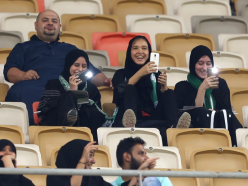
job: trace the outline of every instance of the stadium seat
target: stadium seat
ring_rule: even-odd
[[[74,45],[78,48],[83,50],[88,49],[90,48],[89,43],[87,36],[85,36],[85,35],[72,32],[71,32],[64,31],[60,33],[59,38],[60,38],[59,42],[63,42],[68,43]],[[30,32],[28,33],[29,41],[30,39],[34,34],[37,35],[37,33],[35,32]]]
[[[247,0],[235,0],[234,3],[235,8],[236,12],[237,17],[238,16],[243,16],[241,17],[247,18],[247,14],[248,12],[246,11],[248,4]]]
[[[103,50],[86,50],[84,51],[88,54],[90,62],[97,68],[99,68],[103,66],[110,66],[110,60],[107,52]]]
[[[24,40],[21,32],[19,31],[6,31],[0,30],[0,48],[12,48],[18,43],[22,43]]]
[[[0,84],[0,102],[4,102],[5,100],[5,98],[9,89],[9,86],[7,84],[1,83]]]
[[[159,59],[159,67],[176,67],[180,66],[177,64],[179,63],[176,56],[170,53],[165,52],[161,51],[154,51],[152,52],[158,53],[160,54]],[[125,67],[126,52],[127,51],[119,51],[118,54],[118,58],[119,66]]]
[[[247,47],[248,47],[247,43],[248,41],[248,34],[220,34],[219,37],[220,47],[223,47],[223,51],[233,52],[236,53],[243,54],[245,56],[246,62],[246,66],[248,66],[248,57],[247,50],[244,49]]]
[[[101,95],[101,105],[103,105],[105,103],[112,103],[113,99],[113,89],[111,87],[107,86],[100,86],[102,87],[98,87],[98,89]]]
[[[121,27],[125,32],[126,30],[126,23],[125,21],[126,15],[133,14],[166,14],[166,8],[165,1],[163,0],[155,0],[143,1],[123,0],[115,0],[113,7],[113,14],[117,16],[120,22],[121,26]]]
[[[34,23],[36,20],[38,14],[34,13],[28,14],[30,13],[21,13],[17,14],[9,15],[2,17],[1,23],[1,30],[14,31],[18,31],[22,32],[24,40],[24,41],[28,41],[29,40],[28,35],[29,32],[35,30]]]
[[[23,132],[21,127],[19,126],[12,125],[14,126],[7,125],[3,125],[1,120],[0,125],[0,139],[7,139],[11,141],[12,143],[17,144],[25,144],[25,141]]]
[[[231,89],[230,92],[231,102],[233,107],[237,114],[236,115],[236,116],[240,123],[244,126],[243,118],[242,113],[242,107],[248,105],[248,90],[247,88],[245,89]],[[248,79],[244,80],[247,81],[247,80]]]
[[[97,145],[98,149],[94,151],[96,152],[95,153],[94,157],[96,161],[97,162],[93,165],[91,166],[95,167],[112,167],[111,162],[111,157],[109,152],[109,148],[107,146],[101,145]],[[50,159],[50,164],[48,163],[49,166],[56,167],[55,163],[57,158],[58,153],[61,147],[62,146],[58,146],[54,148],[52,152],[51,152],[49,157],[47,157],[47,160]]]
[[[40,175],[26,174],[28,175],[24,175],[24,176],[32,181],[35,186],[45,186],[47,185],[46,182],[47,175]],[[46,166],[19,166],[16,168],[22,168],[37,169],[37,168],[42,169],[51,169],[56,167]]]
[[[231,11],[229,3],[225,1],[211,0],[212,1],[193,0],[190,0],[186,1],[180,1],[182,2],[178,5],[178,9],[177,14],[183,17],[186,27],[188,33],[192,33],[191,26],[191,17],[196,15],[196,16],[200,15],[204,15],[227,16],[231,16]]]
[[[242,140],[244,139],[245,141],[247,136],[248,138],[247,134],[248,136],[248,129],[246,128],[240,128],[236,130],[236,134],[237,144],[238,147],[243,147],[248,149],[248,144],[245,143],[247,142]],[[247,147],[246,146],[247,144]]]
[[[147,146],[145,149],[148,157],[151,158],[159,157],[156,164],[155,169],[163,168],[180,169],[182,168],[181,159],[178,148],[174,147],[163,147]]]
[[[11,53],[12,48],[2,48],[4,49],[0,49],[0,64],[5,64],[8,56],[9,56],[10,51]]]
[[[26,13],[27,12],[34,13],[38,13],[38,5],[36,0],[17,0],[13,2],[14,1],[6,0],[1,0],[0,3],[0,12],[22,12]]]
[[[96,50],[103,50],[107,51],[110,59],[110,62],[111,66],[119,66],[118,61],[118,52],[120,51],[127,50],[129,41],[133,38],[139,35],[145,36],[148,40],[151,43],[149,35],[145,33],[135,33],[121,32],[105,33],[99,32],[97,32],[92,34],[92,39],[93,49]]]
[[[33,110],[33,114],[34,122],[35,124],[39,125],[40,119],[37,114],[38,113],[34,113],[36,112],[38,108],[39,102],[34,102],[32,105]]]
[[[182,164],[182,168],[186,168],[185,152],[185,148],[189,146],[198,147],[208,147],[215,146],[230,147],[232,146],[230,136],[228,130],[222,129],[203,129],[197,128],[187,129],[183,129],[169,128],[171,129],[167,129],[166,134],[167,132],[167,140],[168,146],[173,146],[178,148],[181,156]]]
[[[42,163],[40,151],[38,146],[33,144],[15,144],[15,145],[17,152],[17,166],[42,166]]]
[[[236,178],[210,178],[207,183],[209,184],[204,186],[235,186],[233,185],[240,186],[247,186],[248,179]],[[235,173],[235,172],[239,173],[242,172],[247,174],[248,171],[246,170],[239,170],[235,169],[237,170],[220,171],[223,172],[227,172],[225,173],[230,172]]]
[[[162,141],[159,130],[155,128],[108,128],[100,127],[102,128],[98,128],[97,132],[98,138],[98,143],[101,145],[105,145],[109,147],[111,157],[112,161],[112,167],[114,168],[118,167],[117,161],[116,158],[116,149],[119,142],[121,140],[128,137],[136,137],[138,136],[145,140],[146,144],[146,147],[155,146],[162,146]]]
[[[130,32],[137,32],[141,33],[144,32],[149,34],[151,39],[152,49],[152,50],[156,50],[155,34],[160,33],[186,33],[186,29],[183,20],[183,18],[178,16],[157,15],[127,15],[126,17],[127,31]]]
[[[119,176],[102,176],[102,177],[106,182],[110,183],[116,180]],[[116,168],[102,167],[92,167],[93,170],[123,170],[120,168]]]
[[[86,0],[88,1],[82,0],[76,0],[78,1],[70,0],[62,0],[64,1],[58,0],[53,0],[50,2],[49,9],[53,10],[60,16],[63,14],[103,14],[103,10],[101,0]]]
[[[247,65],[245,58],[243,54],[234,53],[230,52],[214,51],[212,51],[213,56],[214,60],[214,66],[220,68],[247,68],[248,63]],[[189,68],[189,61],[191,53],[190,51],[188,52],[186,52],[186,57],[187,65]]]
[[[113,11],[113,8],[114,0],[101,0],[103,9],[103,13],[104,15],[108,15],[112,13],[109,12]]]
[[[45,10],[45,4],[44,0],[37,0],[38,8],[39,12],[41,12]]]
[[[29,124],[28,115],[27,109],[25,104],[21,102],[0,102],[0,123],[4,125],[17,125],[21,127],[24,134],[25,140],[27,143],[28,141],[28,128]],[[13,117],[14,116],[16,117]]]
[[[116,66],[112,67],[114,66],[99,66],[98,69],[108,78],[113,78],[114,75],[116,71],[122,68],[123,67]]]
[[[219,50],[218,37],[219,34],[247,34],[248,32],[248,24],[246,20],[240,17],[228,16],[193,16],[191,20],[192,22],[192,26],[195,26],[195,29],[193,29],[193,33],[209,34],[213,35],[215,43],[216,49],[217,50]]]
[[[200,186],[199,178],[192,178],[176,177],[169,177],[170,180],[173,186]],[[162,169],[157,168],[153,170],[160,171],[194,171],[196,170],[188,169]]]
[[[49,149],[51,153],[51,148],[53,148],[53,145],[63,145],[70,141],[74,139],[82,139],[90,141],[93,141],[93,138],[90,129],[85,127],[77,127],[51,126],[30,126],[29,129],[29,136],[31,145],[33,143],[39,146],[40,148],[41,155],[43,164],[47,166],[47,163],[46,158],[48,149]]]
[[[246,127],[247,129],[248,125],[248,106],[243,106],[242,109],[243,121],[244,127]]]
[[[113,15],[93,15],[95,14],[90,15],[86,15],[68,14],[64,14],[61,16],[62,26],[62,30],[64,31],[77,32],[75,33],[85,34],[90,40],[91,38],[91,34],[94,32],[119,32],[121,31],[117,17]],[[90,47],[92,50],[92,44],[90,41]]]
[[[105,103],[103,104],[102,105],[102,109],[106,114],[107,112],[108,116],[112,117],[115,109],[116,108],[116,104],[112,103]]]
[[[203,148],[191,147],[187,147],[185,150],[186,157],[187,167],[191,169],[195,169],[197,171],[213,171],[218,172],[226,170],[226,171],[232,169],[243,170],[247,170],[248,162],[248,150],[244,148],[240,147],[209,147]],[[204,179],[200,179],[200,184],[204,186]]]
[[[180,81],[187,80],[187,76],[189,72],[190,71],[186,68],[174,67],[160,67],[158,68],[161,73],[163,73],[166,69],[167,73],[166,71],[167,77],[167,84],[168,86],[173,87]]]
[[[173,54],[177,57],[179,64],[180,67],[185,67],[187,66],[185,56],[186,51],[190,51],[195,47],[199,45],[203,45],[207,46],[210,50],[215,50],[215,46],[213,37],[212,35],[202,34],[156,34],[156,40],[157,50],[167,52]]]
[[[234,89],[241,89],[248,88],[247,80],[248,76],[248,69],[241,69],[235,68],[237,69],[219,69],[219,77],[220,77],[226,80],[227,84],[228,84],[229,88]]]
[[[0,83],[5,84],[7,84],[9,88],[10,87],[14,84],[8,82],[5,80],[3,72],[4,68],[4,64],[0,64]],[[3,94],[4,92],[5,91],[8,89],[3,89]],[[7,93],[6,91],[5,93]],[[5,100],[5,97],[4,98]]]

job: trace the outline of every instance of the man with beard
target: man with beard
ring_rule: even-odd
[[[15,102],[24,102],[28,108],[29,120],[32,125],[33,119],[32,106],[33,102],[39,101],[44,87],[48,80],[53,79],[57,79],[63,70],[65,58],[68,52],[77,48],[73,45],[65,43],[59,42],[59,35],[61,26],[59,17],[57,13],[51,10],[45,10],[38,15],[35,24],[35,29],[37,32],[37,36],[34,34],[28,42],[20,43],[15,46],[8,57],[4,69],[4,76],[6,80],[15,84],[10,89],[4,101]],[[111,86],[111,81],[90,63],[88,69],[92,72],[94,77],[90,81],[97,86]]]
[[[124,170],[150,170],[154,168],[156,164],[156,160],[160,158],[149,158],[146,154],[144,147],[145,143],[141,138],[138,137],[134,138],[130,137],[122,140],[120,142],[117,147],[116,156],[117,154],[117,161],[120,167]],[[146,177],[143,181],[143,185],[146,186],[172,186],[172,184],[169,179],[170,178],[164,177]],[[136,177],[128,176],[119,176],[115,181],[111,183],[114,186],[124,186],[128,185],[129,186],[138,185],[138,180]]]

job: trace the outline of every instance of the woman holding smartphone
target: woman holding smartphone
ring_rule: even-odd
[[[15,145],[10,141],[6,139],[1,139],[0,142],[0,168],[16,168],[16,155],[17,157]],[[22,175],[0,175],[0,185],[3,186],[34,186],[34,184],[27,178]]]
[[[233,145],[236,145],[236,137],[235,132],[237,128],[242,128],[242,126],[236,118],[232,112],[230,98],[230,91],[227,84],[225,80],[216,76],[208,76],[208,68],[214,67],[214,62],[212,53],[210,49],[205,46],[200,45],[195,47],[191,52],[189,68],[190,72],[187,77],[187,81],[182,81],[176,84],[174,91],[176,96],[178,109],[183,109],[184,106],[195,106],[201,108],[194,109],[189,111],[192,119],[192,123],[193,127],[198,128],[210,128],[210,117],[213,111],[219,111],[224,109],[227,111],[228,115],[231,114],[232,122],[228,126],[229,131],[232,138]],[[223,128],[225,125],[220,118],[224,118],[220,115],[215,117],[215,124],[214,128]]]
[[[113,127],[133,127],[136,123],[136,121],[157,120],[162,120],[163,126],[166,129],[175,124],[177,120],[177,110],[174,92],[167,87],[167,78],[166,71],[163,73],[160,72],[156,73],[157,67],[153,61],[150,62],[151,46],[145,36],[138,36],[130,40],[126,55],[125,68],[116,71],[112,81],[114,89],[113,103],[115,103],[117,107],[117,113]],[[148,126],[153,127],[157,126],[150,125],[152,122]]]
[[[89,127],[92,133],[95,140],[97,139],[97,134],[96,132],[97,128],[101,127],[105,121],[105,116],[101,110],[101,96],[99,91],[96,86],[89,81],[82,82],[78,75],[87,69],[89,65],[89,59],[87,53],[82,50],[76,49],[68,53],[65,59],[64,69],[58,79],[53,79],[48,81],[43,92],[38,108],[39,113],[38,115],[41,120],[40,124],[50,126],[82,126]],[[73,91],[87,91],[89,96],[90,104],[77,104],[77,98]]]

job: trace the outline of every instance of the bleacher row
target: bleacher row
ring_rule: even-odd
[[[171,128],[167,130],[167,134],[168,146],[163,146],[160,134],[157,128],[99,128],[97,132],[98,134],[98,150],[95,151],[96,164],[93,165],[95,170],[96,168],[114,170],[119,169],[116,158],[116,147],[121,139],[132,136],[133,137],[139,136],[147,142],[145,147],[148,157],[160,157],[156,165],[155,170],[200,171],[248,172],[248,146],[247,142],[248,134],[248,129],[240,129],[236,130],[238,147],[232,147],[229,132],[225,129],[179,129]],[[59,150],[62,145],[73,139],[82,139],[92,141],[93,139],[90,129],[83,127],[59,127],[29,126],[29,140],[30,144],[24,144],[24,134],[19,126],[0,125],[0,134],[1,138],[6,138],[14,142],[17,149],[17,166],[20,168],[26,167],[31,168],[55,168],[55,161]],[[214,182],[214,179],[185,178],[171,178],[171,180],[177,182],[176,186],[186,185],[197,186],[211,186],[210,182]],[[34,184],[42,186],[46,185],[44,175],[26,175],[34,181]],[[243,186],[245,182],[237,179],[228,179],[233,184]],[[223,183],[217,178],[218,185],[211,183],[215,186],[222,186],[227,181],[223,178]],[[110,182],[117,178],[115,177],[106,177],[104,179]]]

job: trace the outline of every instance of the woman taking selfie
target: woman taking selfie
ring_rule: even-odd
[[[231,136],[233,145],[236,145],[236,137],[235,132],[237,128],[242,128],[242,126],[234,115],[231,110],[230,91],[227,84],[225,80],[216,76],[208,76],[208,68],[213,71],[214,63],[213,56],[211,50],[205,46],[200,45],[194,48],[191,52],[189,68],[190,72],[187,77],[187,81],[182,81],[176,84],[174,91],[176,96],[178,109],[182,109],[186,106],[195,106],[200,108],[189,110],[192,120],[192,126],[196,128],[210,128],[210,117],[213,111],[220,111],[224,109],[226,110],[229,122],[227,127],[225,125],[224,119],[223,112],[216,112],[214,120],[214,128],[223,128],[228,128]]]
[[[96,132],[97,128],[102,126],[105,121],[105,115],[101,111],[101,97],[100,93],[94,84],[88,81],[83,81],[79,78],[78,74],[84,71],[88,68],[89,64],[89,59],[87,53],[82,50],[76,49],[68,53],[65,59],[65,63],[64,68],[61,75],[58,79],[49,80],[46,85],[43,93],[38,107],[38,111],[42,111],[38,115],[41,120],[40,124],[50,126],[82,126],[89,127],[91,130],[94,138],[96,141],[97,137]],[[87,91],[89,96],[90,104],[82,104],[78,103],[78,98],[72,91]]]
[[[16,149],[14,145],[11,141],[5,139],[1,139],[0,142],[0,168],[16,168],[16,158],[17,154],[16,153]],[[0,185],[3,186],[34,186],[34,184],[27,178],[22,175],[0,175]]]
[[[126,55],[125,68],[116,71],[112,81],[114,89],[113,103],[117,105],[118,111],[113,126],[122,127],[120,126],[132,127],[136,124],[136,120],[144,121],[149,120],[164,120],[163,125],[168,128],[175,124],[177,117],[177,111],[176,102],[173,90],[168,89],[167,84],[167,78],[166,71],[163,73],[160,72],[156,73],[157,67],[154,62],[150,61],[151,46],[145,36],[138,36],[130,40]]]

